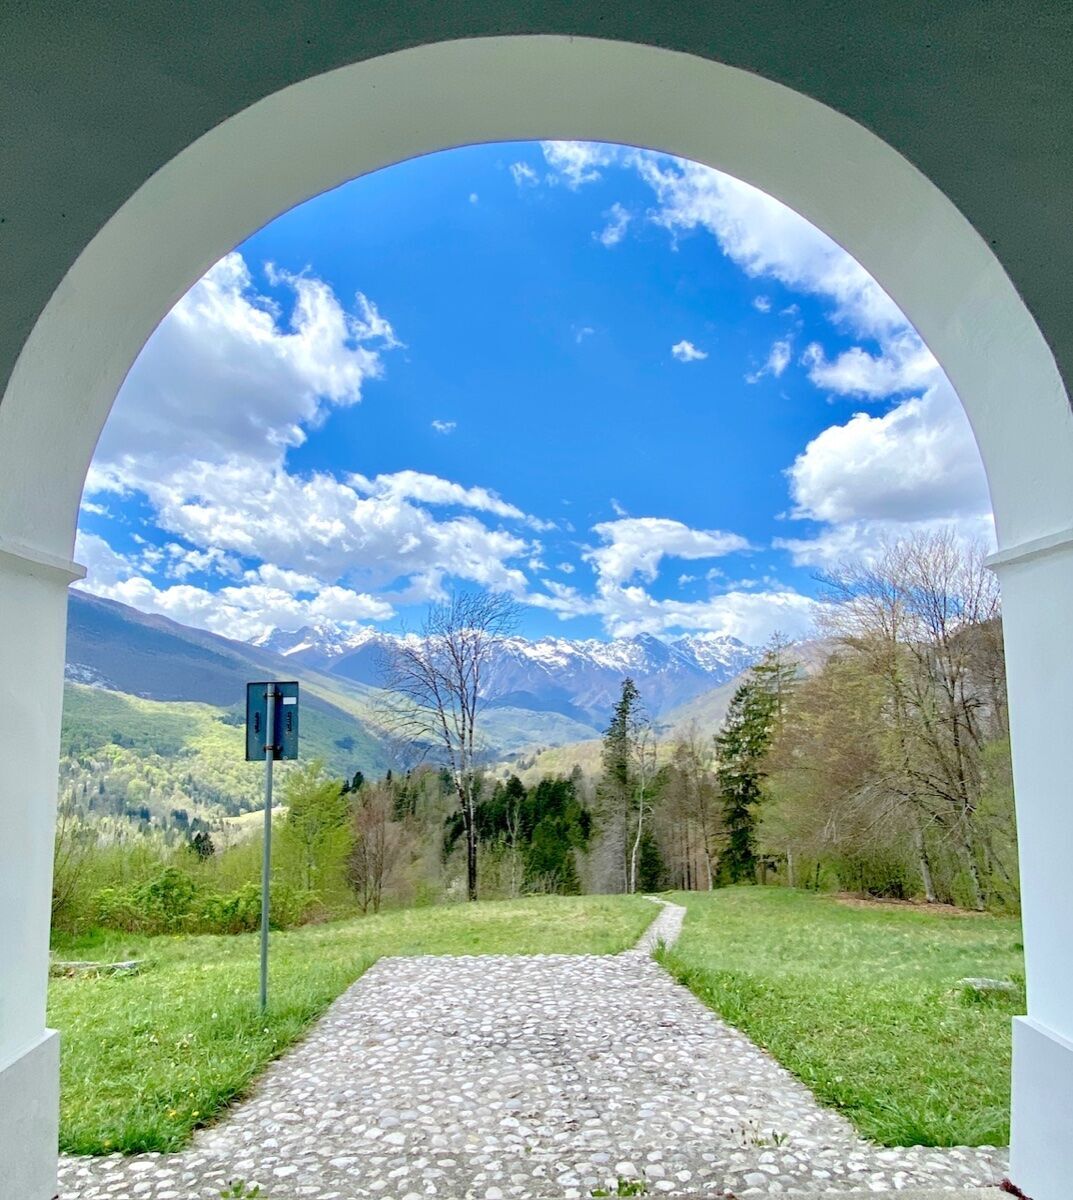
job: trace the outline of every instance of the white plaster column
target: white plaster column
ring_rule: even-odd
[[[71,563],[0,540],[0,1200],[48,1200],[55,1195],[59,1081],[59,1036],[46,1027],[45,1014],[59,739],[62,712],[67,586],[83,573]]]
[[[1018,831],[1028,995],[1027,1016],[1014,1019],[1011,1180],[1034,1200],[1067,1200],[1073,1179],[1073,534],[1073,530],[998,553],[991,561],[1001,580]]]

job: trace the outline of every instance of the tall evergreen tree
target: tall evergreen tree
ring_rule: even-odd
[[[665,863],[655,836],[651,831],[645,829],[640,841],[638,875],[638,886],[642,892],[657,892],[663,890],[667,882],[667,872]]]
[[[717,779],[722,806],[725,842],[718,869],[718,881],[724,884],[755,880],[757,866],[756,845],[757,810],[762,798],[762,781],[766,773],[764,762],[797,674],[797,665],[787,659],[785,643],[778,636],[735,693],[722,728],[715,738],[719,760]]]
[[[640,702],[640,694],[632,678],[628,677],[623,680],[619,702],[615,704],[611,721],[603,739],[602,759],[605,776],[614,784],[624,789],[628,788],[631,770],[632,743]]]
[[[602,752],[603,773],[602,792],[612,821],[621,840],[622,890],[628,892],[635,889],[637,852],[641,834],[645,802],[643,764],[638,762],[638,750],[642,740],[641,735],[647,724],[639,692],[631,676],[623,680],[619,701],[614,706],[610,724],[604,734]]]

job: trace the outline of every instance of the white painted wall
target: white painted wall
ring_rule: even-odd
[[[55,1193],[49,1187],[54,1166],[58,1113],[58,1040],[46,1031],[44,1018],[48,965],[48,936],[64,656],[68,571],[10,553],[0,544],[0,763],[0,1197],[4,1200],[44,1200]]]
[[[0,539],[26,547],[29,558],[71,555],[81,487],[94,445],[123,377],[152,329],[184,291],[220,256],[278,213],[349,178],[418,154],[467,143],[545,137],[585,138],[653,147],[707,163],[765,189],[810,219],[863,262],[903,309],[947,371],[969,414],[989,476],[1001,549],[1016,558],[1020,544],[1050,537],[1060,549],[1002,569],[1026,913],[1030,1014],[1042,1039],[1073,1038],[1073,909],[1059,879],[1067,865],[1073,819],[1065,794],[1073,742],[1061,727],[1066,704],[1061,681],[1073,678],[1073,640],[1060,619],[1073,577],[1063,532],[1073,525],[1073,417],[1051,353],[1004,272],[979,236],[933,185],[875,135],[823,106],[776,84],[708,61],[656,49],[583,39],[521,37],[442,43],[347,67],[278,92],[206,134],[156,174],[118,212],[73,265],[28,340],[0,407]],[[0,843],[0,876],[16,880],[21,925],[0,983],[0,1014],[15,1014],[12,1025],[0,1020],[0,1064],[17,1059],[26,1037],[43,1028],[42,986],[49,870],[40,849],[51,837],[62,655],[60,584],[20,584],[28,568],[0,558],[0,666],[19,663],[26,729],[14,753],[0,761],[2,812],[37,849],[28,860],[8,841]],[[1038,1200],[1061,1200],[1027,1138],[1014,1150],[1020,1185]],[[1062,1175],[1073,1179],[1073,1063],[1057,1075],[1066,1095]],[[1018,1077],[1019,1096],[1046,1098],[1027,1055]],[[17,1200],[51,1195],[46,1180]]]

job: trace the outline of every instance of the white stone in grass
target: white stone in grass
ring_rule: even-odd
[[[1017,994],[1019,990],[1018,985],[1010,981],[979,977],[967,977],[958,981],[958,986],[971,990],[981,995],[996,994]]]

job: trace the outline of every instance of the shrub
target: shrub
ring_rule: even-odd
[[[878,851],[842,855],[835,859],[833,865],[842,888],[880,899],[906,900],[911,898],[915,889],[915,881],[904,860],[897,855]]]
[[[167,866],[148,880],[125,888],[112,886],[101,889],[95,896],[92,917],[96,925],[126,932],[147,934],[202,933],[228,934],[252,931],[259,927],[261,916],[261,888],[258,882],[248,881],[229,893],[213,890],[176,867]],[[271,892],[271,923],[273,928],[286,928],[309,921],[321,911],[317,894],[274,881]]]
[[[157,933],[182,932],[188,928],[199,907],[200,888],[194,880],[176,867],[168,866],[148,880],[127,888],[107,887],[98,892],[95,902],[95,917],[98,924],[130,932]]]
[[[197,918],[198,932],[229,934],[252,931],[259,927],[261,914],[261,890],[258,884],[251,881],[243,885],[236,891],[228,893],[213,893],[205,897]]]

